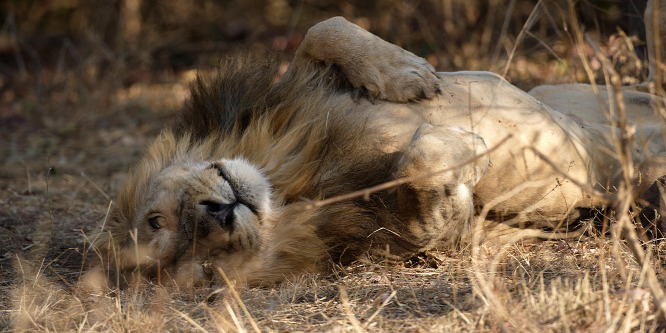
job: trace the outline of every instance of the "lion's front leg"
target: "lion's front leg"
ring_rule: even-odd
[[[412,243],[421,245],[420,251],[431,249],[438,246],[456,246],[463,233],[467,231],[471,225],[474,211],[472,194],[473,188],[487,170],[489,163],[489,155],[480,156],[475,160],[461,167],[451,168],[486,151],[485,143],[479,136],[456,127],[440,127],[424,124],[416,132],[399,162],[396,176],[400,178],[420,176],[436,173],[429,177],[416,180],[401,186],[398,190],[398,207],[401,223],[407,223],[400,229],[408,231],[406,236]]]
[[[300,62],[321,62],[331,65],[335,65],[340,69],[355,88],[361,88],[366,90],[370,97],[396,102],[405,102],[411,100],[434,97],[440,90],[440,84],[432,66],[424,59],[393,44],[387,42],[341,17],[334,17],[318,24],[309,29],[292,63],[292,67],[298,67]]]

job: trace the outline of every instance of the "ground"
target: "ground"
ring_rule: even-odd
[[[197,43],[151,46],[150,52],[137,52],[123,58],[117,49],[92,48],[90,39],[56,39],[43,46],[26,34],[14,31],[8,15],[0,36],[14,42],[7,53],[0,42],[1,59],[9,59],[0,70],[0,330],[31,331],[332,331],[583,331],[664,330],[641,268],[622,241],[597,229],[575,239],[512,244],[502,249],[481,247],[476,255],[472,248],[428,253],[404,263],[359,262],[327,276],[297,276],[274,288],[236,289],[213,287],[194,291],[167,290],[153,284],[103,295],[81,294],[75,286],[86,267],[88,242],[96,225],[103,222],[130,165],[139,159],[147,143],[166,125],[174,121],[176,112],[188,95],[188,85],[197,72],[210,76],[219,58],[233,53],[234,45]],[[428,58],[439,70],[478,69],[496,71],[525,90],[542,83],[589,82],[579,60],[582,51],[597,74],[602,72],[588,44],[578,49],[554,10],[540,12],[527,40],[519,32],[534,9],[534,3],[517,4],[506,16],[511,1],[492,2],[499,13],[493,18],[477,4],[465,5],[458,1],[443,1],[442,17],[432,17],[428,0],[411,8],[408,2],[385,2],[404,7],[369,15],[373,8],[356,7],[345,2],[331,2],[334,9],[305,5],[301,9],[284,1],[268,1],[265,5],[277,14],[286,3],[293,18],[297,10],[319,9],[319,16],[343,15]],[[265,25],[253,30],[244,25],[225,24],[224,36],[243,32],[249,35],[239,42],[253,50],[260,44],[288,61],[304,31],[318,19],[303,20],[280,31],[280,18],[270,16],[253,18]],[[642,44],[611,28],[599,28],[597,40],[629,84],[641,80],[641,63],[631,46]],[[658,241],[644,244],[663,282],[664,248]],[[392,26],[385,23],[386,19],[411,13],[409,24]],[[511,18],[503,40],[492,34],[501,32],[505,16]],[[170,35],[148,41],[178,39]],[[464,19],[465,26],[446,25]],[[166,59],[159,56],[162,50],[171,50]],[[193,59],[188,66],[181,65],[182,58]],[[450,43],[445,43],[442,31],[449,35]],[[512,53],[515,41],[522,47]],[[474,33],[462,35],[464,28]]]

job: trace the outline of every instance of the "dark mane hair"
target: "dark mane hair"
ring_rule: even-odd
[[[366,236],[386,222],[396,218],[388,208],[392,196],[373,194],[368,201],[361,198],[315,209],[307,209],[304,199],[319,200],[384,183],[392,178],[399,153],[385,154],[379,147],[386,144],[378,133],[383,129],[369,127],[363,114],[352,112],[359,104],[367,101],[340,97],[354,92],[344,76],[335,67],[313,62],[303,62],[292,68],[276,83],[278,64],[276,60],[256,61],[244,55],[227,59],[215,78],[209,81],[198,77],[192,87],[192,95],[182,110],[180,122],[171,129],[164,130],[151,145],[142,161],[133,167],[119,193],[118,204],[106,228],[111,233],[102,233],[96,247],[100,248],[111,242],[126,242],[130,226],[143,202],[148,184],[161,172],[172,165],[192,161],[209,161],[225,158],[244,158],[262,170],[272,185],[275,203],[280,206],[279,215],[273,218],[274,241],[268,244],[270,255],[280,257],[266,260],[277,266],[265,274],[284,274],[298,266],[320,261],[321,253],[302,246],[304,242],[326,244],[327,253],[336,262],[349,262],[368,250],[373,242],[386,243],[378,233],[371,241]],[[262,273],[255,273],[262,279],[271,280]]]

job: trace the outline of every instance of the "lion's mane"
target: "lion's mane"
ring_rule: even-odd
[[[242,157],[259,168],[271,183],[274,204],[277,208],[266,221],[262,231],[263,249],[256,254],[257,262],[247,266],[254,281],[268,282],[281,280],[285,274],[316,269],[331,263],[347,263],[370,249],[373,243],[387,244],[390,240],[381,234],[369,236],[388,221],[395,222],[397,217],[388,209],[387,196],[354,199],[338,204],[310,209],[307,201],[324,199],[382,183],[391,179],[399,153],[386,154],[379,149],[381,128],[370,128],[362,117],[351,113],[355,102],[338,96],[350,90],[343,75],[333,67],[318,63],[308,63],[294,68],[275,85],[278,65],[276,61],[259,62],[241,56],[228,59],[214,80],[197,79],[192,88],[192,96],[183,109],[180,121],[172,129],[164,130],[150,146],[144,158],[134,166],[120,190],[117,205],[95,245],[112,264],[118,267],[132,266],[132,253],[121,251],[131,248],[130,225],[142,203],[147,187],[158,173],[172,165],[189,161],[203,161]]]

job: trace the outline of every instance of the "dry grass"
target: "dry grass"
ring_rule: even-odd
[[[16,44],[11,63],[17,65],[14,73],[0,65],[0,150],[3,154],[0,163],[0,330],[25,331],[203,331],[207,332],[302,331],[557,331],[657,331],[666,329],[654,295],[654,287],[649,284],[651,269],[662,285],[666,251],[663,242],[643,243],[638,257],[635,244],[619,238],[620,228],[601,236],[599,229],[577,239],[512,244],[501,249],[481,247],[457,251],[433,252],[405,263],[374,263],[361,261],[330,276],[295,276],[276,288],[234,289],[216,287],[192,291],[168,290],[147,282],[143,286],[96,295],[82,294],[76,286],[87,261],[86,237],[103,220],[129,164],[138,159],[146,142],[169,121],[184,99],[192,71],[149,67],[163,59],[145,60],[174,44],[193,49],[197,64],[209,69],[212,49],[218,58],[233,46],[200,42],[182,45],[182,30],[166,37],[154,33],[141,35],[147,48],[140,52],[126,46],[104,44],[103,37],[78,42],[66,39],[56,49],[57,59],[45,59],[40,69],[30,67],[41,60],[29,50],[36,44],[20,32],[34,20],[9,19],[8,14],[0,36]],[[490,1],[487,11],[473,1],[423,1],[418,3],[387,1],[369,8],[342,3],[317,6],[305,4],[291,6],[285,1],[261,2],[276,15],[255,15],[254,9],[234,8],[223,18],[236,23],[246,10],[257,27],[243,43],[276,46],[288,58],[294,47],[289,45],[316,20],[341,13],[386,38],[427,57],[440,70],[481,69],[505,72],[508,79],[524,89],[543,83],[604,81],[604,76],[628,83],[643,82],[642,64],[632,47],[641,43],[611,29],[595,27],[592,19],[576,24],[568,16],[567,2],[546,1],[535,11],[534,2]],[[630,221],[625,208],[614,215],[613,220]],[[594,33],[587,42],[581,33],[583,23]],[[623,196],[614,207],[625,207],[629,199]],[[195,17],[203,13],[193,10],[186,14]],[[611,21],[608,14],[598,25]],[[25,8],[16,5],[17,16]]]
[[[30,267],[26,262],[18,265],[26,275],[12,288],[10,317],[15,331],[68,331],[72,330],[119,331],[255,331],[255,327],[262,331],[437,331],[517,330],[538,331],[614,331],[655,329],[657,323],[649,292],[643,285],[645,271],[634,263],[626,248],[621,251],[626,267],[610,255],[612,242],[588,240],[568,243],[515,244],[508,248],[505,256],[493,265],[496,274],[481,273],[504,308],[500,311],[492,306],[477,286],[478,282],[470,270],[473,265],[466,253],[437,253],[427,260],[438,262],[436,269],[422,263],[409,267],[380,264],[357,264],[347,268],[335,277],[298,276],[276,288],[240,290],[240,303],[227,288],[181,292],[151,285],[116,292],[111,295],[80,295],[45,275],[44,267]],[[623,265],[628,278],[622,278],[619,265]]]

